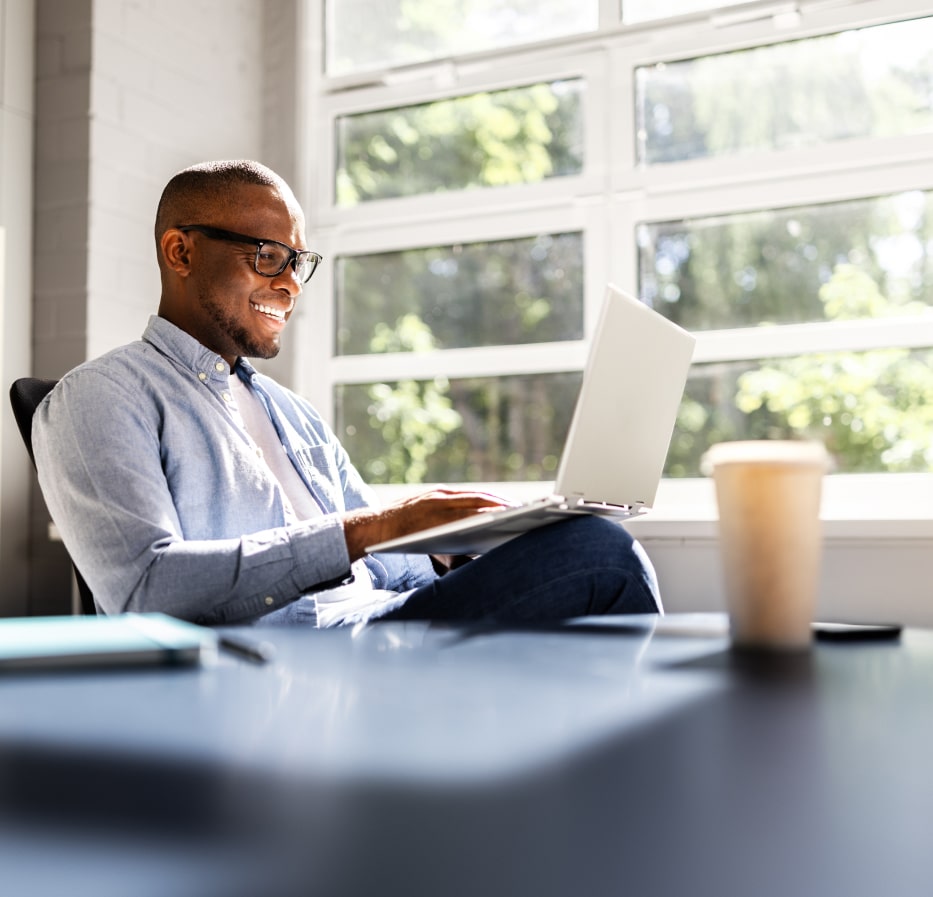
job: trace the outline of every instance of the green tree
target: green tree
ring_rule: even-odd
[[[444,349],[581,339],[583,335],[582,287],[583,279],[583,240],[578,232],[414,249],[342,258],[337,261],[337,352],[345,355],[387,350],[388,342],[372,339],[380,324],[414,313],[429,327],[438,348]]]
[[[850,472],[869,471],[926,471],[933,465],[933,350],[917,353],[903,347],[863,352],[823,353],[772,361],[738,377],[737,410],[749,416],[765,410],[785,436],[803,436],[823,440],[836,460],[838,469]],[[819,294],[829,320],[876,318],[922,313],[927,306],[918,302],[899,306],[890,302],[867,275],[851,265],[841,265]]]
[[[344,116],[337,123],[338,168],[336,175],[336,197],[339,205],[349,206],[366,201],[428,193],[539,182],[551,177],[578,173],[581,169],[582,102],[583,82],[577,79],[480,93],[411,106]]]
[[[430,457],[445,440],[446,436],[460,426],[461,418],[448,397],[448,384],[445,378],[438,377],[428,381],[403,380],[393,385],[382,383],[371,385],[368,390],[370,404],[368,409],[370,426],[374,432],[379,433],[384,444],[382,452],[369,452],[364,463],[364,469],[372,482],[424,483]],[[429,328],[415,315],[406,315],[397,321],[394,328],[384,324],[378,326],[372,341],[374,352],[397,351],[427,352],[434,350],[434,340]]]

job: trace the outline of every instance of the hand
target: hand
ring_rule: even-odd
[[[383,509],[362,509],[348,513],[344,518],[344,531],[351,562],[363,556],[367,546],[431,527],[451,522],[485,510],[509,506],[515,503],[504,498],[488,493],[476,491],[459,491],[440,488],[404,500]]]

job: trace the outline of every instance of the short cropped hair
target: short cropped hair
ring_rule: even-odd
[[[203,216],[204,211],[223,207],[234,188],[245,185],[268,186],[288,191],[288,187],[282,178],[266,166],[251,160],[226,160],[200,163],[180,171],[171,178],[165,187],[158,205],[155,223],[155,237],[157,246],[165,230],[182,224],[199,223],[193,220]]]

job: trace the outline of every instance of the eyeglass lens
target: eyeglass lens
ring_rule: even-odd
[[[317,267],[318,258],[316,254],[305,252],[296,252],[283,244],[275,242],[266,242],[257,249],[255,264],[257,272],[265,276],[278,276],[295,257],[295,267],[297,279],[303,283],[308,281]]]
[[[283,243],[268,242],[263,244],[256,251],[256,270],[267,277],[274,277],[283,272],[291,260],[295,258],[295,274],[301,283],[307,283],[317,266],[317,255],[307,252],[295,252]]]

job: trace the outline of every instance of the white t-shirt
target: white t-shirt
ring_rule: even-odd
[[[261,399],[234,373],[230,378],[230,389],[245,429],[257,446],[260,456],[282,488],[295,519],[309,519],[323,514],[321,510],[288,457]]]
[[[310,519],[323,513],[288,457],[262,401],[236,374],[230,374],[230,391],[244,428],[256,445],[258,453],[282,488],[286,499],[286,513],[293,515],[295,519]],[[321,593],[315,598],[318,610],[319,625],[324,626],[341,621],[359,605],[369,607],[374,599],[383,600],[381,595],[374,594],[372,579],[365,562],[361,559],[352,564],[353,582]]]

